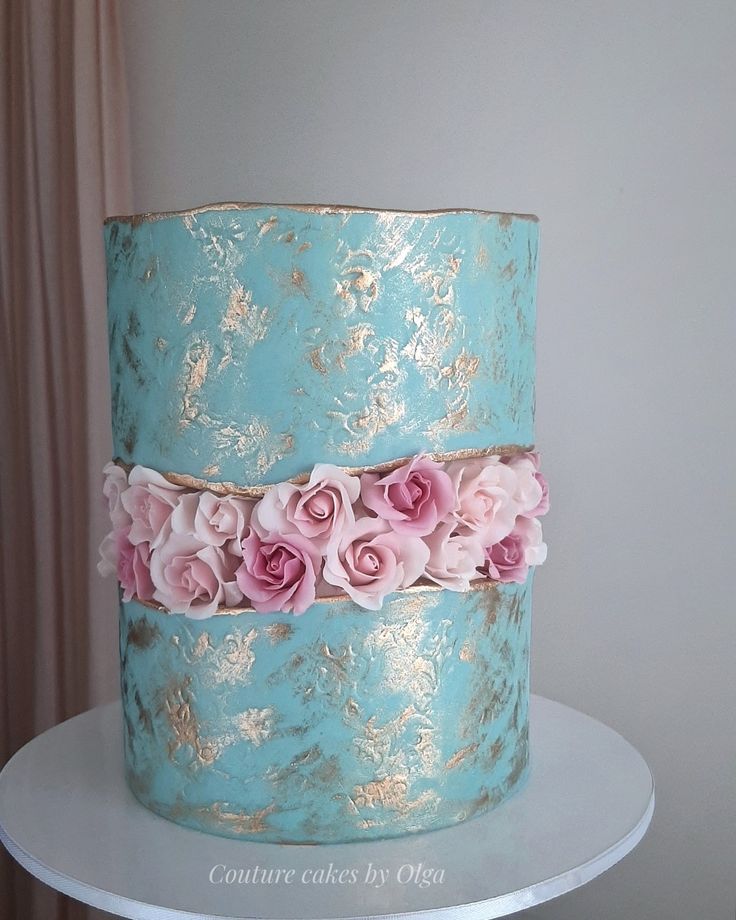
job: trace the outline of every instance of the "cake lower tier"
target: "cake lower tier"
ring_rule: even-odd
[[[524,585],[487,585],[464,594],[420,588],[394,594],[378,612],[369,612],[342,598],[316,604],[304,615],[242,613],[195,620],[168,614],[133,602],[121,604],[121,652],[126,774],[131,790],[146,807],[179,824],[230,837],[281,843],[332,843],[397,836],[449,826],[496,806],[520,786],[528,770],[528,682],[532,576]]]

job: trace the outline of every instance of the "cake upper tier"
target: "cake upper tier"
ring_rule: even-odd
[[[475,211],[396,212],[332,206],[232,205],[140,218],[112,218],[106,224],[114,452],[121,460],[162,470],[250,486],[281,481],[308,471],[318,461],[353,467],[376,465],[425,450],[440,453],[533,443],[535,302],[538,226],[534,217]]]

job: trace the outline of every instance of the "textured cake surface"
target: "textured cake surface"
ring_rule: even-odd
[[[209,483],[256,489],[302,475],[319,462],[362,470],[425,451],[455,458],[534,443],[534,312],[538,228],[534,218],[479,212],[403,213],[339,208],[227,205],[149,219],[112,219],[106,226],[114,455],[122,464],[139,464],[205,487]],[[498,804],[524,780],[528,764],[528,677],[531,575],[525,584],[486,585],[466,593],[418,588],[395,592],[379,611],[367,611],[347,599],[319,601],[301,616],[244,612],[194,620],[133,601],[121,604],[121,651],[126,773],[133,792],[148,807],[181,824],[220,834],[277,842],[331,842],[392,836],[449,825]]]
[[[121,624],[127,777],[131,788],[144,804],[177,822],[231,836],[290,843],[337,842],[345,839],[386,837],[452,824],[498,803],[525,778],[528,753],[528,663],[531,579],[523,586],[495,586],[458,595],[432,590],[394,596],[374,615],[345,600],[315,605],[305,616],[218,616],[202,622],[164,615],[136,603],[125,604]]]
[[[209,211],[130,225],[114,221],[106,225],[114,450],[120,459],[158,469],[239,483],[278,482],[307,471],[318,461],[359,468],[428,450],[440,452],[533,442],[534,378],[534,300],[538,227],[534,220],[465,211],[429,217],[379,212],[322,213],[285,208]]]

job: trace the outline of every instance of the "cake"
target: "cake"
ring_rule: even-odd
[[[102,481],[113,527],[101,546],[100,570],[120,582],[120,642],[125,771],[128,785],[141,804],[174,822],[210,833],[265,842],[322,844],[398,836],[449,826],[494,808],[522,786],[528,773],[529,655],[532,571],[546,556],[539,518],[548,508],[547,490],[534,446],[534,350],[538,225],[535,217],[470,210],[411,212],[335,206],[235,204],[108,219],[105,226],[114,454]]]

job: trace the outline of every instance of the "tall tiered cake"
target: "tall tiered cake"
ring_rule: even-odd
[[[528,769],[528,681],[532,567],[545,557],[538,518],[547,508],[546,488],[534,449],[534,314],[538,228],[534,217],[476,211],[397,212],[338,206],[222,204],[176,213],[113,218],[106,222],[114,456],[104,479],[114,529],[102,545],[101,571],[115,571],[121,585],[120,631],[126,775],[140,802],[173,821],[214,833],[271,842],[325,843],[401,835],[455,824],[498,804],[522,784]]]

